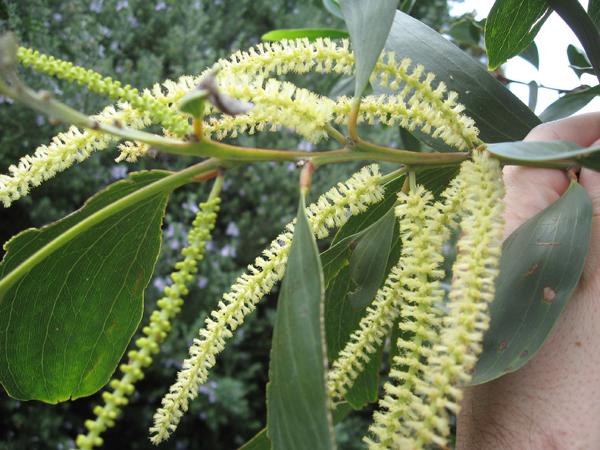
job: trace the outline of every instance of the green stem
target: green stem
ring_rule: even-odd
[[[232,163],[214,159],[209,159],[180,171],[148,185],[141,189],[136,191],[97,211],[58,236],[33,254],[0,280],[0,296],[29,271],[33,267],[76,237],[100,222],[130,206],[159,193],[176,188],[188,182],[195,176]]]
[[[325,126],[325,130],[330,137],[334,139],[343,146],[347,146],[347,138],[343,134],[330,124],[326,124]]]
[[[417,152],[386,147],[364,141],[360,139],[354,143],[357,148],[364,151],[368,151],[379,156],[385,155],[391,157],[396,161],[407,164],[422,165],[437,165],[456,164],[466,160],[470,157],[469,153],[463,152]]]
[[[355,97],[352,103],[352,107],[348,117],[348,131],[350,138],[356,142],[360,141],[360,138],[358,134],[357,124],[360,107],[361,99],[360,97]]]
[[[408,172],[409,168],[405,166],[404,166],[389,173],[388,174],[381,177],[381,184],[384,185],[404,175]]]
[[[219,196],[221,192],[224,181],[224,176],[221,174],[216,177],[208,197],[207,202],[209,202],[213,200]]]

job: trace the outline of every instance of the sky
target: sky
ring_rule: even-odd
[[[597,84],[596,78],[590,75],[584,75],[580,81],[569,65],[566,50],[568,45],[572,44],[581,49],[578,40],[570,29],[556,13],[552,13],[539,32],[535,40],[540,56],[540,68],[538,72],[530,63],[518,57],[513,58],[504,65],[505,74],[507,78],[528,82],[532,80],[547,86],[565,89],[572,89],[582,84],[593,85]],[[451,14],[456,15],[470,12],[474,12],[477,19],[486,18],[495,0],[465,0],[460,3],[451,3]],[[546,89],[539,89],[536,113],[540,113],[550,104],[558,98],[558,92]],[[527,104],[529,92],[528,86],[511,83],[510,89]],[[578,113],[600,111],[600,98],[597,97]],[[587,9],[588,0],[581,0],[582,5]]]

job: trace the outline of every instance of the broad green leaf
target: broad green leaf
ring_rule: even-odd
[[[517,55],[530,45],[548,16],[549,8],[545,0],[496,0],[486,21],[485,30],[485,44],[488,55],[488,65],[490,70],[494,70],[510,58]]]
[[[596,27],[600,30],[600,0],[589,0],[588,7],[588,14],[594,23]]]
[[[421,22],[401,12],[397,11],[385,49],[395,53],[398,59],[408,57],[416,64],[423,64],[426,70],[436,74],[436,80],[445,82],[449,90],[459,93],[459,102],[466,106],[465,114],[474,119],[480,131],[480,138],[485,142],[499,142],[523,139],[532,128],[540,123],[536,115],[506,88],[487,72],[483,66],[442,36]],[[437,149],[438,141],[426,137],[425,142]],[[379,87],[376,82],[373,87],[379,92],[390,92]]]
[[[34,399],[54,403],[90,395],[106,384],[114,371],[140,321],[143,307],[143,294],[153,272],[161,241],[161,225],[169,193],[161,193],[125,209],[87,230],[34,267],[5,293],[0,306],[0,348],[4,356],[0,369],[0,381],[11,397],[24,400]],[[113,184],[90,199],[81,209],[59,221],[39,229],[31,229],[18,234],[5,245],[6,254],[0,266],[0,278],[40,248],[99,209],[165,176],[167,172],[139,172],[128,179]]]
[[[271,450],[271,443],[267,435],[267,428],[264,428],[242,446],[238,450]],[[346,402],[337,403],[335,409],[332,413],[333,419],[333,423],[337,424],[343,421],[352,410],[351,406]]]
[[[526,364],[542,346],[579,281],[582,272],[591,234],[592,204],[585,190],[573,181],[566,193],[555,203],[519,227],[504,243],[500,266],[500,274],[496,284],[496,296],[490,307],[490,327],[484,337],[483,349],[473,375],[472,384],[484,383],[516,370]]]
[[[537,104],[539,87],[537,83],[538,82],[532,81],[527,85],[529,86],[529,90],[528,107],[534,112]]]
[[[316,40],[318,38],[322,38],[339,39],[348,37],[348,33],[344,30],[328,28],[304,28],[300,29],[283,29],[273,30],[265,34],[260,38],[264,41],[278,41],[286,39],[291,40],[293,39],[306,38],[312,41]]]
[[[341,0],[341,8],[350,36],[355,57],[355,97],[361,96],[367,85],[375,64],[378,60],[387,38],[391,27],[398,0]]]
[[[547,107],[540,115],[540,119],[545,122],[561,119],[575,113],[588,104],[592,99],[600,94],[600,84],[593,87],[586,87],[569,92]]]
[[[600,81],[600,31],[585,10],[579,1],[575,0],[545,0],[567,24],[578,38],[592,66],[599,81]]]
[[[340,241],[321,255],[321,259],[326,277],[325,325],[326,329],[328,356],[332,362],[346,344],[351,334],[357,327],[391,267],[389,263],[390,253],[398,239],[398,232],[393,207],[374,223],[361,231]],[[356,409],[362,409],[365,405],[376,401],[378,397],[379,375],[382,347],[373,356],[346,395],[346,400]]]
[[[281,286],[273,334],[267,390],[267,422],[268,434],[274,450],[315,449],[335,449],[335,442],[326,387],[327,358],[324,331],[324,285],[321,263],[314,236],[307,219],[302,194],[285,275]]]
[[[533,65],[537,69],[539,69],[539,54],[538,49],[536,44],[533,41],[518,55]]]
[[[544,161],[573,160],[574,163],[597,170],[600,170],[600,145],[584,148],[574,143],[565,141],[530,141],[522,142],[513,142],[492,144],[487,147],[490,153],[500,156],[504,159],[508,159],[517,162],[535,161],[536,162]]]
[[[569,45],[567,48],[567,54],[569,62],[571,67],[578,77],[585,73],[589,74],[594,75],[593,69],[586,55],[573,45]]]
[[[323,0],[324,7],[333,15],[341,19],[343,19],[343,17],[339,4],[338,0]]]

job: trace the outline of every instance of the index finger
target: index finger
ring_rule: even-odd
[[[534,128],[525,139],[527,141],[542,141],[561,140],[570,141],[585,147],[590,146],[600,138],[600,112],[593,112],[579,115],[555,121],[544,123]]]

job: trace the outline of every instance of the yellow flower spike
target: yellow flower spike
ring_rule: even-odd
[[[447,219],[437,206],[432,206],[433,196],[419,186],[408,195],[404,194],[406,201],[397,207],[403,239],[403,245],[401,263],[402,273],[399,294],[404,301],[400,307],[402,311],[402,319],[399,324],[401,335],[397,342],[399,354],[393,358],[390,379],[384,386],[385,395],[379,402],[380,411],[374,413],[374,421],[369,430],[371,436],[365,439],[371,449],[397,448],[396,443],[401,442],[405,443],[403,448],[412,449],[409,443],[412,430],[405,422],[410,417],[411,409],[422,400],[413,392],[416,381],[423,377],[427,368],[424,362],[430,353],[430,345],[435,342],[441,322],[441,312],[438,308],[445,296],[439,282],[445,276],[442,268],[443,258],[441,254],[443,245],[449,236],[449,231],[446,225]],[[448,214],[452,213],[448,207]]]
[[[459,412],[462,393],[460,386],[468,382],[482,347],[483,334],[489,325],[488,305],[494,298],[495,280],[498,274],[503,231],[504,190],[500,163],[485,152],[475,152],[472,162],[463,163],[459,176],[464,184],[462,207],[462,217],[460,222],[461,236],[457,244],[457,258],[453,266],[453,277],[448,306],[449,311],[443,322],[443,327],[438,345],[434,346],[425,380],[417,389],[418,394],[423,395],[425,404],[429,406],[420,416],[420,428],[428,430],[431,434],[429,440],[425,433],[417,442],[422,446],[432,442],[445,442],[448,430],[435,427],[435,421],[444,416],[444,407],[455,414]],[[480,268],[474,272],[473,267]]]
[[[424,126],[436,129],[432,137],[438,137],[450,145],[461,150],[471,149],[482,143],[478,137],[478,131],[472,119],[461,114],[465,107],[457,102],[457,93],[448,91],[443,81],[433,86],[435,74],[427,73],[422,65],[417,65],[412,68],[410,59],[405,58],[398,63],[392,51],[382,54],[373,71],[372,80],[380,85],[387,86],[394,92],[402,88],[398,96],[388,96],[391,112],[395,114],[402,113],[404,109],[421,110],[420,118],[427,119]],[[263,43],[246,51],[239,51],[227,59],[221,60],[215,65],[220,71],[236,76],[243,76],[259,79],[265,78],[271,74],[304,73],[311,71],[351,75],[354,70],[354,56],[347,40],[336,42],[325,38],[310,42],[306,39],[301,39],[290,41],[285,40],[273,43]],[[411,108],[402,108],[406,101]],[[365,119],[374,119],[368,113]]]
[[[397,265],[392,268],[383,286],[377,293],[372,305],[368,307],[367,313],[360,323],[358,328],[351,336],[345,348],[341,351],[328,374],[328,393],[332,399],[342,399],[369,361],[371,356],[388,334],[393,324],[400,314],[400,305],[403,300],[411,302],[415,294],[411,292],[411,286],[417,284],[414,265],[420,261],[422,266],[419,270],[424,271],[430,269],[439,278],[444,274],[439,270],[441,246],[449,234],[448,226],[452,226],[459,204],[456,199],[460,190],[459,182],[453,180],[442,196],[446,201],[442,203],[436,203],[435,207],[428,206],[433,197],[421,186],[409,194],[399,194],[400,205],[396,209],[396,213],[401,219],[400,230],[403,247],[401,257]],[[406,331],[414,332],[423,325],[405,321]],[[428,232],[422,233],[425,228]]]
[[[159,352],[159,345],[164,341],[170,328],[170,322],[179,312],[183,303],[182,297],[187,293],[187,288],[197,270],[197,265],[204,258],[205,244],[210,238],[211,232],[214,227],[220,203],[219,193],[223,182],[222,177],[218,177],[206,202],[200,204],[200,209],[195,218],[188,234],[188,244],[182,251],[183,259],[176,264],[175,271],[171,274],[172,284],[164,289],[164,296],[157,301],[157,308],[151,315],[149,324],[142,329],[144,336],[135,341],[137,349],[128,352],[128,362],[119,366],[122,373],[121,379],[114,379],[109,382],[110,392],[104,391],[102,396],[105,404],[94,407],[93,412],[96,418],[85,422],[88,433],[79,435],[76,440],[77,449],[89,450],[102,444],[101,434],[108,428],[113,426],[121,411],[121,407],[128,403],[128,399],[134,392],[136,382],[143,378],[143,370],[153,362],[153,355]]]
[[[33,155],[27,155],[21,158],[17,164],[9,167],[10,175],[0,175],[0,201],[5,207],[9,207],[11,203],[28,194],[30,189],[37,186],[73,165],[86,159],[94,152],[105,149],[118,140],[118,138],[91,130],[81,131],[76,127],[72,126],[69,130],[54,137],[49,145],[42,145],[37,148]],[[140,116],[137,112],[124,103],[118,111],[110,105],[94,118],[102,123],[111,124],[116,120],[124,125],[136,128],[142,128],[149,123],[147,119]]]
[[[488,325],[487,305],[494,298],[494,282],[497,275],[502,239],[503,186],[500,164],[485,153],[474,153],[473,162],[465,162],[458,177],[448,189],[446,205],[449,211],[460,203],[460,224],[461,236],[457,245],[457,258],[453,268],[453,277],[448,306],[449,312],[433,327],[422,324],[423,339],[418,339],[417,326],[404,327],[406,331],[414,331],[416,339],[407,346],[409,355],[395,358],[389,381],[385,386],[386,395],[380,403],[384,410],[375,414],[370,437],[366,439],[370,449],[396,449],[419,450],[433,445],[444,447],[449,433],[448,411],[457,414],[462,393],[460,386],[470,380],[470,371],[475,367],[484,332]],[[445,220],[450,225],[455,224],[456,214],[448,214]],[[441,297],[434,297],[432,301],[441,301]],[[430,345],[420,345],[426,339]],[[473,271],[471,267],[479,267],[479,271]],[[398,344],[402,348],[402,338]]]
[[[118,163],[124,161],[131,163],[137,162],[138,158],[145,156],[150,148],[150,146],[144,143],[127,141],[118,145],[118,150],[121,152],[115,160]]]
[[[206,320],[205,327],[199,331],[200,338],[195,339],[189,351],[190,357],[185,360],[176,380],[162,400],[162,404],[154,416],[154,425],[150,428],[151,440],[155,445],[164,441],[176,428],[183,414],[188,410],[189,401],[197,397],[199,386],[206,382],[209,370],[214,366],[218,354],[223,350],[226,341],[244,321],[245,317],[252,312],[262,297],[268,293],[283,276],[292,238],[294,224],[290,223],[285,227],[285,231],[272,241],[268,248],[248,267],[248,271],[237,279],[230,291],[224,294],[217,307]],[[377,165],[371,165],[363,168],[344,183],[340,183],[321,196],[316,202],[307,208],[309,222],[316,236],[320,238],[328,236],[330,229],[342,226],[351,215],[365,211],[369,205],[383,200],[383,189],[380,185],[381,176]]]
[[[308,90],[299,88],[291,83],[270,79],[263,83],[238,77],[218,77],[219,87],[225,93],[239,99],[252,102],[254,106],[246,116],[246,120],[251,119],[244,128],[240,127],[237,132],[244,132],[251,127],[258,127],[258,131],[265,127],[267,123],[292,129],[309,141],[316,142],[327,136],[324,126],[330,121],[334,101],[318,95]],[[230,123],[243,123],[244,119],[234,118],[229,119]]]

